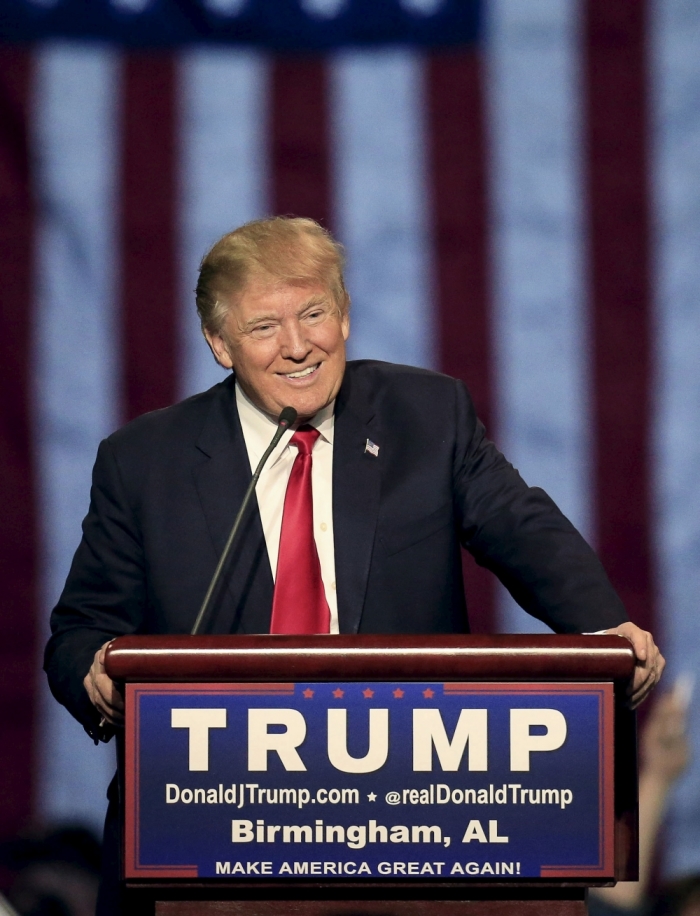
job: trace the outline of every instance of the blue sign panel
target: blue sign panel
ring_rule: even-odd
[[[352,683],[131,685],[127,689],[126,878],[315,879],[487,879],[557,877],[604,878],[613,875],[613,693],[609,684]]]

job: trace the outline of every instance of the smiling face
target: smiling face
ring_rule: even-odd
[[[349,332],[348,314],[340,314],[328,291],[321,285],[296,285],[267,283],[252,279],[241,296],[232,298],[220,332],[206,332],[207,339],[218,362],[225,368],[232,368],[246,395],[263,411],[276,418],[284,407],[293,406],[302,420],[308,420],[335,398],[341,385],[345,367],[345,345]]]

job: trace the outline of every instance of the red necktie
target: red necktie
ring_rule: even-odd
[[[319,431],[308,425],[301,426],[289,441],[299,449],[293,465],[285,496],[270,632],[274,634],[316,634],[329,632],[330,614],[321,577],[321,569],[314,537],[312,483],[312,450],[319,435]]]

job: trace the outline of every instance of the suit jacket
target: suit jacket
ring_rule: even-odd
[[[498,576],[521,606],[559,632],[596,631],[625,621],[625,611],[593,551],[542,489],[529,488],[486,436],[464,385],[449,377],[414,368],[371,361],[349,362],[336,403],[333,470],[333,512],[339,623],[341,633],[447,633],[468,631],[461,567],[460,543]],[[97,716],[81,684],[96,650],[109,638],[129,633],[188,633],[252,475],[235,403],[234,376],[210,390],[174,406],[139,418],[101,442],[94,470],[90,507],[66,585],[52,616],[52,637],[47,647],[45,665],[54,694],[92,732]],[[259,514],[255,506],[247,515],[204,630],[217,633],[268,633],[274,585]],[[377,457],[365,450],[367,438],[380,447]]]

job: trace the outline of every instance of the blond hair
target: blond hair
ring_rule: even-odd
[[[232,298],[240,297],[251,281],[298,285],[320,285],[327,289],[340,313],[345,315],[351,302],[343,280],[344,256],[342,246],[334,240],[330,233],[312,219],[293,217],[274,217],[249,222],[222,237],[204,257],[201,263],[196,292],[196,305],[203,332],[218,333],[221,329]]]

